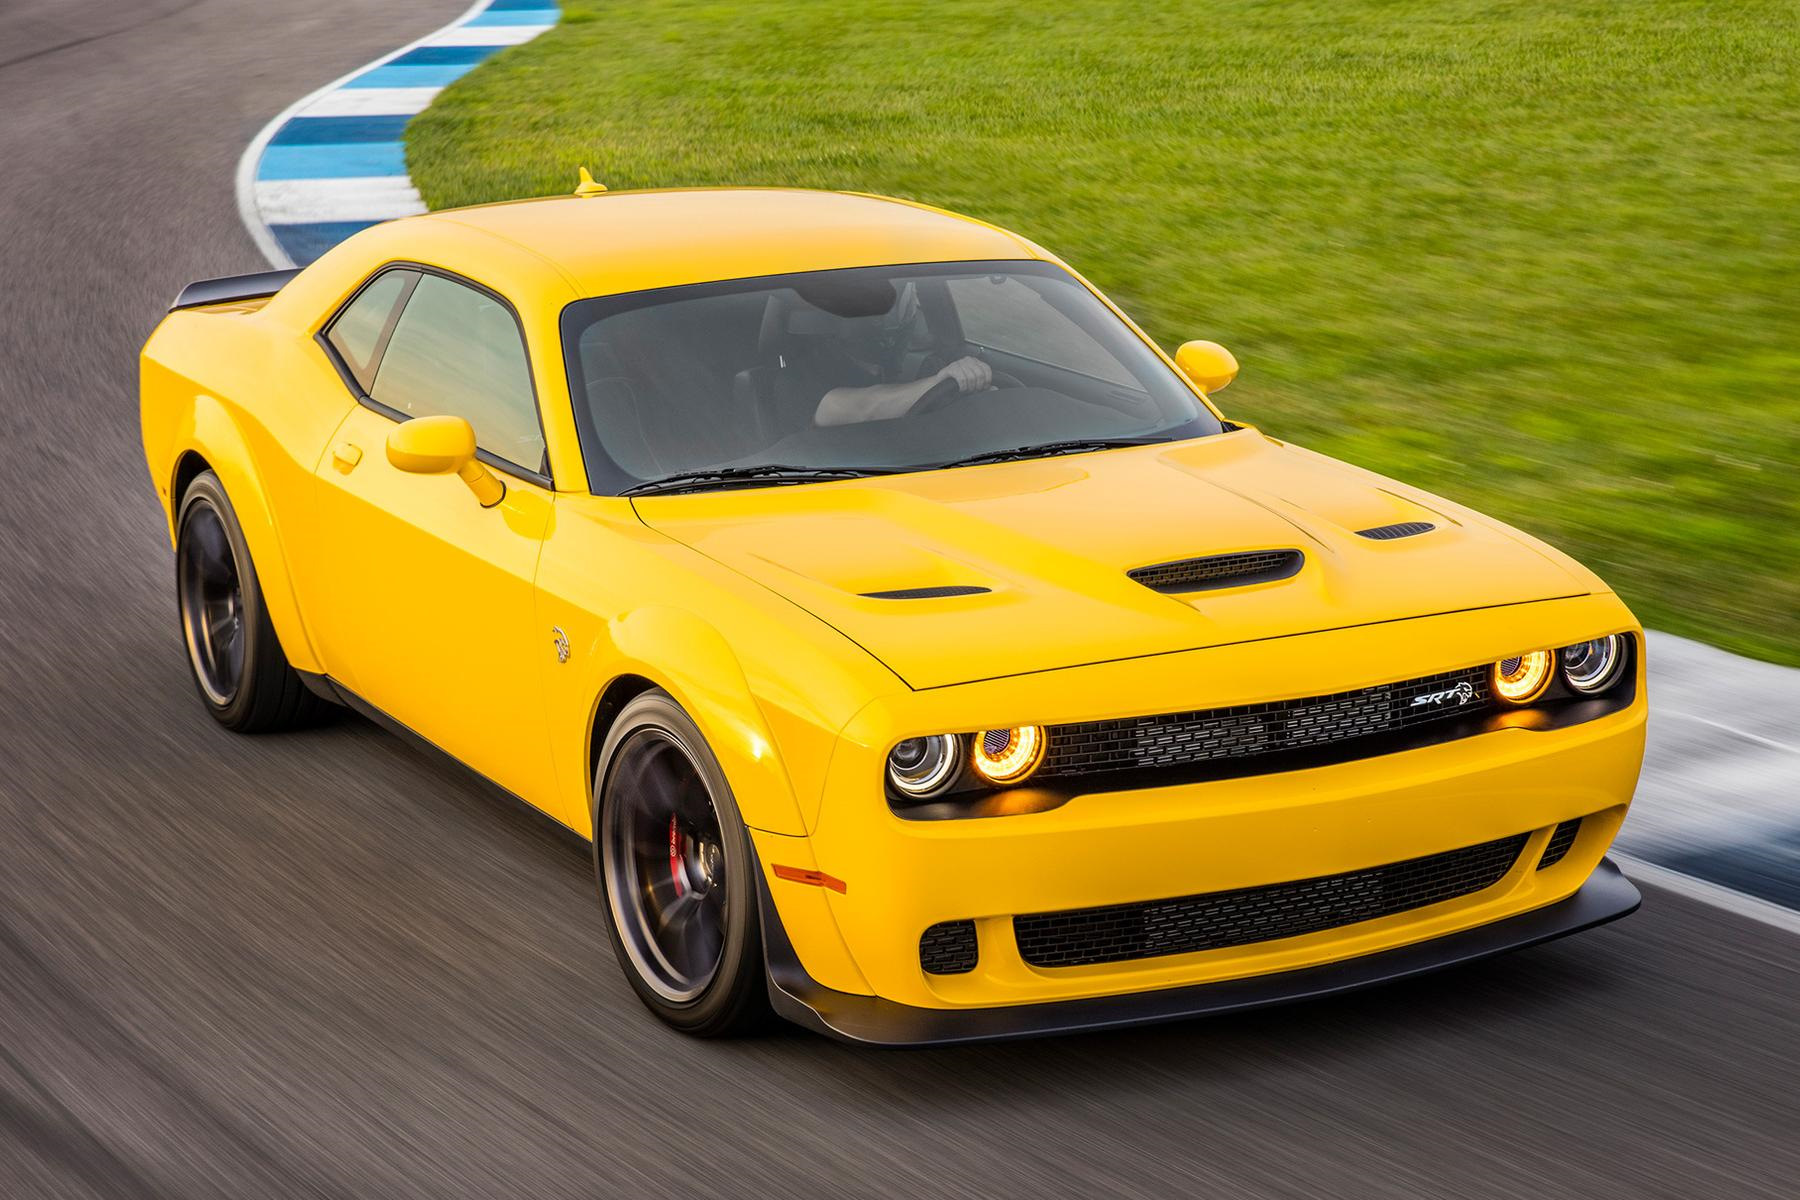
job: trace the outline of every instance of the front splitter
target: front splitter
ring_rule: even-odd
[[[1642,903],[1639,892],[1610,859],[1605,859],[1576,893],[1557,903],[1471,929],[1388,950],[1318,966],[1222,982],[1101,997],[1010,1006],[961,1009],[918,1008],[875,997],[843,993],[819,985],[804,971],[776,914],[765,880],[761,882],[762,923],[771,1003],[778,1014],[802,1026],[846,1042],[879,1047],[937,1046],[1123,1028],[1232,1012],[1321,997],[1432,972],[1566,936],[1628,915]]]

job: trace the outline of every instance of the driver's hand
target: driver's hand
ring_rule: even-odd
[[[986,362],[971,356],[966,356],[951,363],[936,374],[936,380],[954,379],[962,393],[972,393],[992,387],[992,369]]]

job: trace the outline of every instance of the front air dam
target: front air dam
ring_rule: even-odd
[[[1384,951],[1300,969],[1227,981],[1101,997],[998,1007],[934,1009],[904,1005],[877,997],[843,993],[818,985],[803,969],[777,916],[764,874],[757,874],[770,999],[777,1013],[798,1024],[844,1042],[881,1047],[937,1046],[1117,1029],[1307,1000],[1415,976],[1520,949],[1601,925],[1634,912],[1642,902],[1639,892],[1610,859],[1604,859],[1581,888],[1562,901],[1481,926]]]

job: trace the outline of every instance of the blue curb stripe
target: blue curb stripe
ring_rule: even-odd
[[[560,18],[560,10],[543,6],[540,0],[536,7],[497,11],[491,9],[468,21],[466,25],[472,27],[484,27],[530,25],[555,25]]]
[[[270,141],[270,146],[301,146],[334,144],[395,142],[400,140],[411,115],[381,115],[376,116],[318,117],[297,117],[286,123]]]
[[[401,67],[447,65],[476,65],[503,47],[497,46],[426,46],[408,52],[390,61],[387,67]]]
[[[1793,910],[1800,911],[1800,834],[1786,833],[1757,844],[1729,845],[1661,856],[1658,865]]]
[[[298,263],[309,263],[342,241],[354,234],[381,222],[377,221],[343,221],[339,222],[312,222],[301,224],[275,224],[268,227],[292,261]]]
[[[494,13],[543,10],[556,11],[553,5],[545,3],[545,0],[494,0],[487,7],[483,15]]]
[[[316,179],[402,176],[406,174],[403,143],[391,142],[335,145],[271,146],[264,154],[258,166],[257,179],[269,180]]]
[[[473,64],[457,64],[402,67],[394,66],[379,67],[364,73],[345,85],[346,89],[424,87],[441,87],[449,85],[473,68]]]

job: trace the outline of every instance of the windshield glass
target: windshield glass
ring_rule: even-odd
[[[578,427],[592,491],[609,495],[673,475],[771,466],[882,471],[927,469],[979,455],[1050,443],[1183,439],[1221,432],[1221,424],[1156,354],[1083,285],[1051,263],[1001,261],[849,269],[671,288],[577,302],[563,311],[562,333]]]

